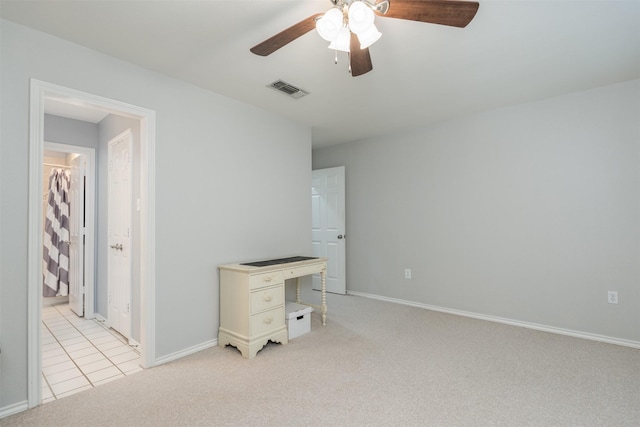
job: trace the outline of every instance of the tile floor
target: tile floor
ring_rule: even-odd
[[[128,345],[126,339],[97,320],[87,320],[78,316],[70,309],[68,303],[43,307],[42,318],[42,402],[46,403],[99,385],[141,371],[139,350]]]

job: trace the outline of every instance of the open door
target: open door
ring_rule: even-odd
[[[122,334],[127,339],[131,338],[131,295],[132,275],[131,230],[131,184],[131,164],[132,138],[130,129],[108,142],[108,216],[107,220],[108,232],[107,280],[108,286],[108,320],[110,327]]]
[[[86,161],[84,155],[70,155],[75,156],[70,163],[70,184],[69,188],[70,206],[69,226],[70,230],[69,253],[70,258],[69,283],[69,307],[79,316],[84,316],[84,296],[85,282],[84,278],[85,238],[85,187]]]

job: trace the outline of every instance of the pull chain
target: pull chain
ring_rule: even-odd
[[[350,61],[350,54],[348,51],[347,54],[349,62],[348,69],[348,73],[351,74],[352,72]],[[336,49],[335,51],[334,64],[338,65],[338,50]]]

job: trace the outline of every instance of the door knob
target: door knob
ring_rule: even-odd
[[[340,239],[346,238],[346,235],[343,236],[342,234],[340,235],[338,235],[337,238]]]

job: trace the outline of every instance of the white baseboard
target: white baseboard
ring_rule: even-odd
[[[22,402],[0,408],[0,419],[4,418],[17,413],[25,411],[28,409],[28,403],[26,400]]]
[[[179,351],[156,359],[153,366],[156,366],[173,361],[197,352],[213,347],[215,347],[218,343],[217,339],[215,339]]]
[[[348,291],[347,294],[357,296],[385,301],[410,306],[456,315],[515,326],[557,334],[623,346],[640,349],[640,341],[635,341],[595,334],[561,328],[500,317],[436,306],[371,294],[354,291]]]

